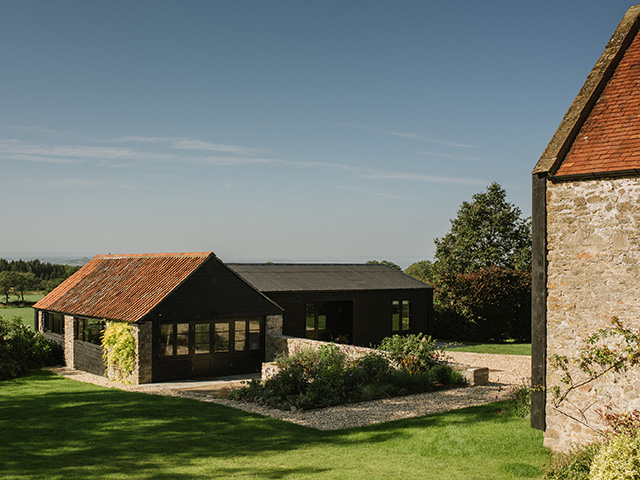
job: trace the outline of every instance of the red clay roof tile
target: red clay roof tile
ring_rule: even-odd
[[[562,176],[609,172],[619,172],[640,169],[640,35],[636,34],[634,38],[588,116],[555,175]]]
[[[128,255],[103,255],[97,256],[33,306],[37,309],[50,310],[67,314],[134,322],[140,320],[174,290],[208,259],[213,256],[213,252],[193,253],[140,254]]]

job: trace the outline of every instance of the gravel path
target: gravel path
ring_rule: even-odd
[[[175,396],[219,404],[321,430],[336,430],[419,416],[461,408],[489,403],[503,397],[510,385],[519,385],[530,377],[530,356],[481,354],[452,351],[447,353],[454,363],[477,367],[486,367],[490,368],[489,385],[445,390],[331,407],[307,411],[284,411],[260,406],[254,404],[223,399],[197,390],[175,390],[156,387],[150,388],[143,385],[135,386],[121,384],[110,381],[103,377],[64,367],[50,368],[52,372],[76,380],[124,390],[154,394]]]

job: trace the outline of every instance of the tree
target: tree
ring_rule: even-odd
[[[408,266],[404,273],[418,280],[431,285],[435,282],[436,277],[435,272],[435,268],[434,263],[428,260],[421,260]]]
[[[376,260],[370,260],[365,263],[370,264],[381,264],[389,266],[397,270],[402,272],[402,268],[398,265],[394,263],[387,260],[378,261]]]
[[[0,274],[0,295],[3,295],[5,298],[5,303],[9,303],[9,296],[14,290],[16,282],[16,272],[8,271],[2,271]]]
[[[14,279],[14,291],[18,293],[21,297],[21,301],[24,302],[24,294],[28,291],[36,287],[38,283],[37,277],[33,273],[15,272],[11,272],[15,274]]]
[[[455,219],[451,220],[451,229],[444,237],[435,240],[436,245],[435,260],[430,267],[430,279],[435,288],[434,297],[435,316],[433,330],[434,335],[443,338],[454,336],[460,339],[487,339],[500,340],[507,337],[528,340],[530,336],[531,315],[529,306],[531,290],[531,232],[529,218],[522,218],[520,209],[506,201],[506,193],[499,184],[494,182],[483,192],[473,195],[471,202],[463,202]]]
[[[437,273],[443,272],[465,274],[492,267],[501,267],[526,271],[531,271],[531,236],[530,219],[522,218],[520,209],[506,201],[506,192],[499,184],[494,182],[488,187],[486,192],[475,194],[471,202],[463,202],[456,218],[451,221],[451,229],[443,238],[436,239],[435,266]]]

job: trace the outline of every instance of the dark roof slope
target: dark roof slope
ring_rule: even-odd
[[[212,251],[202,253],[177,253],[122,255],[105,255],[97,256],[32,307],[37,309],[50,310],[67,314],[134,322],[140,320],[183,282],[209,258],[216,258]]]
[[[410,289],[423,288],[427,289],[434,288],[384,264],[226,264],[229,268],[235,272],[261,292],[345,291]]]
[[[640,173],[640,71],[640,37],[638,31],[640,24],[640,5],[629,8],[602,55],[590,73],[585,83],[569,109],[532,173],[546,173],[560,177],[597,176],[636,173]]]

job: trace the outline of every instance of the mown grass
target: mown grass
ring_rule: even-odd
[[[10,304],[6,306],[4,304],[0,305],[0,315],[6,320],[10,320],[14,316],[18,316],[22,318],[22,322],[34,328],[34,309],[30,306],[14,306],[20,302],[20,297],[11,295],[9,297]],[[38,294],[25,294],[24,298],[25,302],[32,304],[38,301],[44,297],[44,294]]]
[[[541,467],[549,454],[542,446],[541,432],[530,429],[527,420],[498,413],[505,405],[497,403],[452,412],[340,431],[324,432],[207,403],[178,398],[148,395],[104,388],[73,381],[44,371],[34,371],[30,376],[0,383],[0,426],[3,447],[0,451],[0,477],[4,479],[44,478],[53,479],[158,479],[162,478],[191,479],[466,479],[542,478]]]
[[[477,353],[500,354],[519,355],[531,355],[531,343],[517,343],[513,342],[499,343],[487,343],[465,342],[458,342],[464,344],[461,346],[456,346],[446,347],[444,350]],[[456,343],[451,341],[442,341],[446,343]]]

